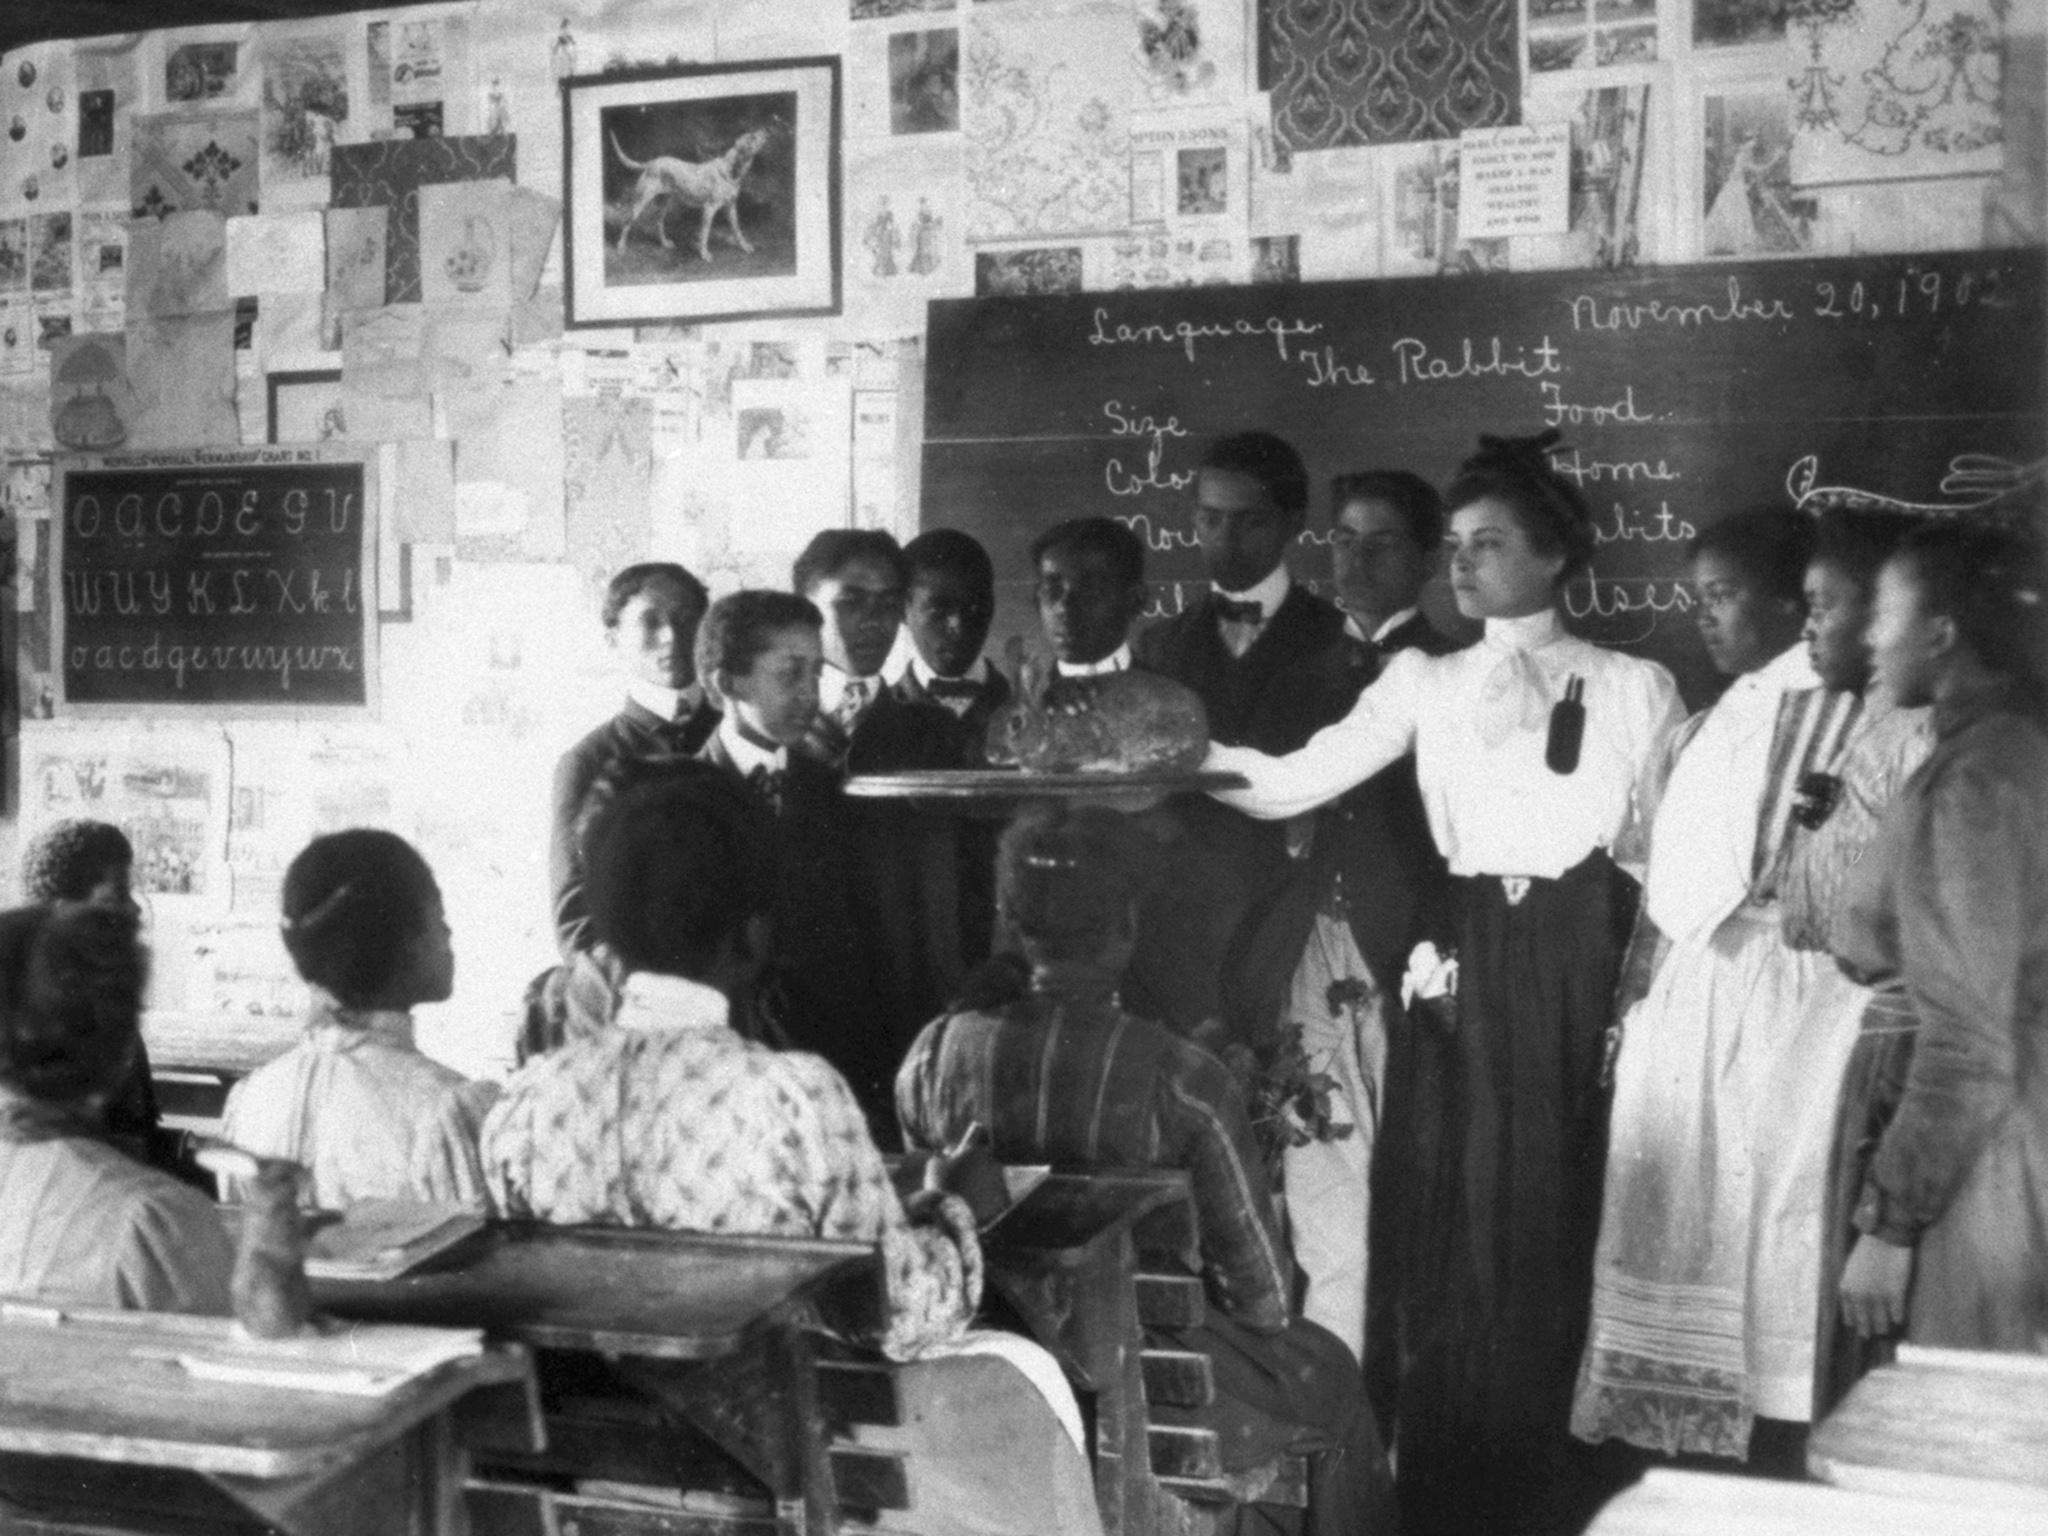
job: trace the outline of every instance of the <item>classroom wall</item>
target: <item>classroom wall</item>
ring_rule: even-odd
[[[1454,283],[1459,272],[2026,244],[2043,238],[2042,7],[1957,0],[1951,50],[1924,57],[1909,29],[1819,5],[1791,24],[1763,0],[1496,0],[1449,9],[1362,0],[565,0],[547,7],[483,0],[298,23],[182,30],[32,47],[0,59],[0,451],[16,574],[9,646],[18,670],[0,861],[50,818],[87,813],[123,821],[140,846],[158,970],[149,1032],[157,1061],[250,1061],[289,1039],[300,1000],[274,933],[277,879],[306,836],[343,824],[386,824],[417,840],[441,876],[459,955],[456,999],[421,1018],[428,1047],[473,1071],[503,1061],[522,984],[552,957],[546,894],[547,785],[555,756],[619,698],[595,612],[603,576],[636,557],[680,558],[718,589],[785,582],[790,557],[816,529],[853,522],[911,534],[918,522],[924,302],[980,293],[1375,277]],[[371,716],[53,718],[48,463],[65,446],[104,446],[110,412],[125,450],[264,443],[274,396],[284,441],[329,437],[380,446],[379,709]],[[703,303],[790,303],[786,286],[722,286],[638,234],[625,254],[650,276],[645,316],[615,305],[605,328],[564,329],[562,199],[586,275],[616,235],[625,172],[565,184],[561,80],[626,69],[818,56],[839,61],[840,312],[692,324]],[[665,132],[707,155],[751,113],[745,74],[651,90],[641,153]],[[1525,176],[1496,229],[1563,199],[1563,225],[1478,239],[1460,225],[1460,158]],[[805,176],[772,150],[760,175],[771,193]],[[784,200],[812,205],[814,174]],[[712,265],[742,257],[721,235]]]

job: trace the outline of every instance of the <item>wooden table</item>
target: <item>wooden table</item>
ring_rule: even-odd
[[[349,1395],[248,1380],[214,1380],[191,1374],[180,1357],[232,1355],[238,1365],[276,1357],[259,1345],[234,1341],[230,1319],[78,1308],[10,1307],[0,1322],[0,1478],[17,1499],[62,1518],[89,1517],[99,1528],[150,1529],[161,1498],[213,1509],[213,1519],[252,1518],[298,1536],[386,1536],[460,1531],[462,1467],[448,1421],[455,1404],[480,1386],[527,1382],[532,1367],[523,1349],[489,1350],[444,1360],[382,1395]],[[100,1497],[110,1482],[154,1491],[143,1504]],[[0,1513],[0,1530],[34,1528],[32,1517]]]
[[[1153,1530],[1164,1497],[1151,1474],[1142,1363],[1143,1336],[1138,1316],[1135,1284],[1139,1228],[1149,1228],[1148,1244],[1192,1251],[1194,1235],[1189,1176],[1178,1169],[1053,1174],[1003,1217],[983,1239],[988,1280],[1019,1314],[1041,1344],[1055,1355],[1093,1410],[1094,1459],[1099,1507],[1107,1536]]]
[[[2037,1530],[2048,1531],[2048,1357],[1901,1346],[1895,1363],[1878,1368],[1861,1380],[1832,1415],[1815,1428],[1806,1457],[1811,1475],[1840,1488],[1939,1500],[1950,1506],[2030,1512]]]
[[[1586,1536],[2014,1536],[2043,1527],[2016,1519],[2014,1510],[1951,1505],[1947,1503],[1740,1475],[1657,1469],[1609,1502],[1587,1528]]]
[[[466,1325],[540,1349],[599,1355],[617,1363],[623,1378],[682,1415],[761,1480],[775,1503],[774,1529],[792,1536],[815,1536],[837,1530],[835,1486],[818,1404],[816,1366],[806,1326],[824,1317],[852,1331],[873,1326],[883,1314],[884,1278],[877,1247],[836,1241],[492,1222],[485,1232],[416,1273],[386,1282],[316,1280],[314,1296],[321,1309],[348,1318]],[[620,1477],[611,1465],[635,1463],[631,1432],[578,1429],[550,1419],[551,1455],[558,1466],[566,1457],[581,1476]],[[649,1436],[647,1461],[660,1462],[659,1435]],[[587,1513],[582,1522],[596,1528],[604,1522]]]

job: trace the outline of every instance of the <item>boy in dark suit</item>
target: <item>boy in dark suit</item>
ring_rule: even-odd
[[[555,924],[560,949],[567,960],[593,945],[583,898],[583,877],[575,833],[590,787],[620,759],[695,753],[718,724],[718,713],[697,681],[693,644],[709,600],[705,587],[693,574],[677,563],[651,562],[628,566],[611,578],[601,612],[609,644],[620,656],[628,677],[626,704],[617,715],[582,738],[560,758],[554,777],[550,869]]]
[[[823,618],[819,716],[811,730],[811,751],[841,767],[856,727],[882,696],[886,686],[881,674],[902,624],[909,573],[901,548],[888,532],[869,529],[831,529],[816,535],[799,555],[792,570],[792,589],[815,605]]]
[[[800,750],[818,712],[818,681],[823,662],[821,614],[809,600],[789,593],[751,590],[732,594],[711,605],[697,634],[696,668],[725,714],[698,757],[749,784],[773,814],[777,866],[771,907],[775,937],[771,961],[786,1001],[781,1032],[793,1047],[823,1055],[842,1073],[878,1130],[892,1127],[891,1085],[898,1054],[876,1012],[870,955],[854,913],[853,867],[838,773]]]
[[[1009,681],[982,654],[996,609],[993,564],[984,547],[970,535],[955,529],[932,529],[917,536],[902,551],[910,572],[905,624],[914,650],[908,665],[889,693],[901,702],[937,704],[957,723],[952,736],[959,746],[940,767],[977,767],[985,762],[982,746],[988,721],[1013,697]]]
[[[1248,432],[1214,441],[1200,460],[1193,522],[1211,587],[1192,607],[1145,628],[1134,647],[1137,665],[1172,677],[1200,695],[1207,709],[1212,740],[1280,755],[1294,750],[1341,713],[1311,676],[1310,663],[1336,643],[1344,623],[1337,609],[1292,579],[1286,553],[1305,526],[1308,492],[1306,469],[1294,448],[1268,432]],[[1175,802],[1189,837],[1208,850],[1223,911],[1218,919],[1228,937],[1222,946],[1190,948],[1184,957],[1203,1016],[1244,1037],[1268,1021],[1231,1012],[1224,988],[1227,949],[1239,939],[1244,917],[1283,883],[1288,873],[1285,825],[1256,822],[1205,797],[1189,796]]]
[[[1286,1165],[1298,1260],[1309,1281],[1305,1311],[1363,1354],[1369,1394],[1389,1436],[1398,1370],[1397,1308],[1406,1224],[1417,1166],[1411,1151],[1417,1073],[1437,1069],[1400,1002],[1400,985],[1412,946],[1447,933],[1448,869],[1428,829],[1411,758],[1403,758],[1319,813],[1308,848],[1291,881],[1251,924],[1238,977],[1246,1012],[1301,1022],[1307,1052],[1339,1081],[1348,1102],[1341,1113],[1359,1128],[1351,1139],[1290,1150]],[[1345,633],[1310,669],[1334,713],[1346,712],[1394,653],[1411,647],[1436,656],[1457,648],[1419,609],[1420,596],[1438,568],[1443,531],[1442,501],[1430,484],[1403,470],[1338,475],[1331,483],[1333,575]],[[1356,999],[1345,1011],[1318,1004],[1341,981]]]

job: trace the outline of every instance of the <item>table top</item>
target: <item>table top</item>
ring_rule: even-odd
[[[2011,1536],[2028,1526],[2016,1524],[2012,1509],[1963,1505],[1735,1474],[1656,1469],[1608,1503],[1588,1526],[1586,1536],[1801,1536]]]
[[[483,1383],[514,1379],[529,1368],[524,1353],[473,1352],[442,1360],[383,1395],[360,1395],[193,1374],[180,1360],[197,1355],[297,1358],[290,1340],[272,1350],[236,1334],[232,1319],[97,1309],[25,1307],[0,1321],[0,1452],[72,1457],[268,1480],[313,1477],[359,1461]]]
[[[1813,1476],[1840,1487],[1976,1503],[2016,1503],[2040,1508],[2043,1529],[2048,1529],[2048,1357],[1901,1346],[1896,1362],[1870,1372],[1813,1432],[1806,1460]]]
[[[830,1281],[862,1293],[853,1305],[880,1315],[882,1274],[875,1246],[825,1240],[494,1222],[476,1239],[417,1272],[388,1281],[314,1281],[317,1306],[341,1317],[479,1327],[491,1335],[542,1347],[669,1359],[708,1360],[734,1352],[751,1326],[792,1299]]]

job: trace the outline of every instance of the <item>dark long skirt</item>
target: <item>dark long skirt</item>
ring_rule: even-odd
[[[1587,1514],[1602,1461],[1568,1436],[1571,1393],[1586,1332],[1604,1169],[1607,1099],[1598,1077],[1617,973],[1636,905],[1636,886],[1598,852],[1557,880],[1464,879],[1457,1023],[1448,1031],[1417,1025],[1413,1166],[1418,1177],[1402,1308],[1403,1364],[1395,1460],[1404,1534],[1561,1530]]]
[[[1908,1001],[1901,992],[1879,992],[1870,997],[1843,1078],[1825,1190],[1817,1332],[1815,1422],[1831,1411],[1864,1374],[1894,1358],[1897,1335],[1865,1339],[1841,1322],[1838,1294],[1844,1267],[1858,1233],[1853,1220],[1876,1151],[1902,1099],[1915,1048],[1917,1026]]]

